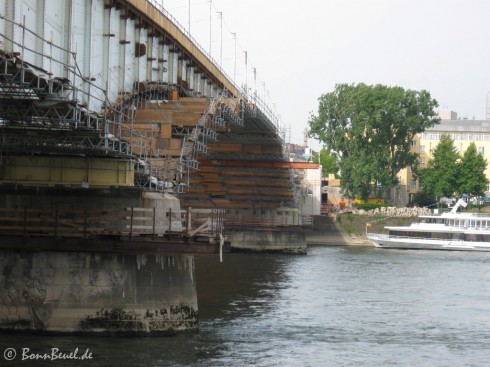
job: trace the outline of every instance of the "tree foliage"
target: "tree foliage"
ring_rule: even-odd
[[[450,197],[456,194],[466,194],[474,196],[483,196],[489,182],[486,177],[485,172],[487,165],[487,161],[482,155],[478,153],[474,142],[471,143],[462,156],[458,153],[453,140],[447,135],[443,135],[440,140],[433,153],[433,157],[428,163],[427,168],[421,169],[418,173],[423,189],[428,192],[438,197]]]
[[[482,155],[477,152],[476,144],[472,142],[465,152],[459,165],[459,170],[457,180],[457,192],[460,194],[466,194],[474,196],[483,196],[489,182],[486,177],[485,172],[488,162]]]
[[[438,122],[434,110],[438,105],[427,91],[406,90],[400,87],[391,87],[378,84],[373,86],[362,84],[338,84],[333,92],[322,95],[319,99],[318,115],[311,115],[309,121],[310,135],[324,142],[328,148],[338,152],[341,185],[346,195],[366,200],[375,186],[388,189],[398,184],[398,174],[401,169],[415,164],[417,156],[409,151],[413,136]]]
[[[433,205],[438,202],[437,201],[434,195],[429,193],[425,191],[422,191],[415,193],[412,200],[412,204],[419,207],[428,207]]]
[[[338,170],[336,159],[337,158],[333,155],[328,150],[324,149],[323,148],[315,158],[315,162],[320,163],[322,166],[322,172],[324,176],[326,176],[330,174],[337,174]]]
[[[449,135],[442,135],[438,144],[434,150],[432,159],[428,163],[426,168],[420,170],[418,173],[421,185],[425,191],[436,196],[437,198],[444,197],[451,197],[457,191],[458,161],[461,157],[458,153],[453,141]]]

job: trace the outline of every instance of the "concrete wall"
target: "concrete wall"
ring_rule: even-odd
[[[232,251],[259,252],[295,253],[300,254],[306,254],[307,248],[305,232],[301,231],[295,231],[261,230],[249,230],[242,229],[238,230],[226,230],[226,235],[227,239],[230,243]]]
[[[322,174],[322,168],[321,166],[317,169],[309,169],[305,170],[305,177],[302,184],[307,187],[308,193],[303,202],[300,206],[301,214],[304,215],[320,215],[321,211],[321,196]]]
[[[0,254],[0,330],[16,330],[55,333],[93,333],[130,335],[135,334],[169,334],[177,331],[197,328],[197,300],[194,276],[194,257],[188,256],[98,254],[79,252],[17,252],[2,250]]]

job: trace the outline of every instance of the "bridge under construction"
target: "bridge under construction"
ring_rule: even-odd
[[[304,227],[310,223],[298,214],[297,203],[301,192],[295,169],[318,169],[318,165],[289,162],[283,130],[277,118],[261,100],[235,85],[225,73],[157,1],[137,0],[53,0],[49,1],[7,0],[0,7],[0,232],[3,244],[0,262],[5,274],[16,274],[14,263],[28,279],[12,276],[11,282],[21,289],[35,278],[44,285],[44,290],[28,288],[8,305],[0,305],[0,328],[90,332],[164,332],[195,327],[197,310],[193,272],[192,254],[222,251],[226,239],[238,248],[249,250],[305,252]],[[115,308],[118,303],[133,311],[133,318],[127,318],[114,329],[111,317],[100,316],[103,309]],[[109,275],[108,264],[126,275],[115,284],[113,279],[90,288],[93,273]],[[77,270],[81,284],[64,276],[61,283],[53,284],[49,274],[41,275],[46,267],[65,275],[72,268]],[[159,274],[161,282],[150,287],[145,281],[147,273],[140,275],[150,255],[156,258],[148,273]],[[143,289],[147,297],[127,303],[125,294],[135,292],[129,288]],[[142,315],[147,307],[162,311],[145,320]],[[26,318],[12,321],[11,306]],[[48,301],[58,304],[57,312],[45,308]],[[153,292],[164,298],[163,303],[149,295]],[[69,312],[73,317],[64,320],[63,312]],[[169,276],[179,280],[177,284],[167,281]],[[99,307],[88,306],[94,299]],[[30,252],[20,257],[18,250]],[[51,288],[50,300],[45,289]]]

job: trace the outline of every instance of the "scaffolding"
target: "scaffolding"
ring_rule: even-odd
[[[203,156],[210,160],[231,159],[261,161],[284,161],[283,142],[278,120],[260,99],[248,99],[246,94],[237,98],[223,89],[218,91],[216,95],[206,100],[207,105],[196,120],[178,124],[170,118],[163,117],[158,121],[136,124],[136,114],[140,111],[171,102],[179,112],[186,113],[179,97],[197,97],[185,88],[184,80],[178,86],[159,81],[135,81],[129,91],[119,91],[117,98],[109,97],[114,91],[108,89],[113,79],[120,76],[109,73],[108,80],[103,81],[107,89],[101,88],[93,78],[83,76],[77,63],[77,53],[58,46],[28,29],[25,25],[14,22],[0,16],[1,20],[9,23],[19,38],[0,33],[0,161],[11,156],[27,154],[52,157],[73,156],[82,158],[121,159],[130,162],[127,166],[134,178],[133,186],[146,190],[175,193],[185,193],[190,187],[190,178],[200,169],[199,162]],[[218,135],[222,144],[257,144],[268,148],[261,153],[250,151],[211,152],[210,144],[217,141]],[[160,144],[162,124],[170,128],[171,150]],[[47,54],[37,52],[33,47],[29,48],[24,41],[27,33],[31,43],[39,45],[39,50],[52,50]],[[290,201],[290,196],[274,195],[272,187],[266,196],[286,202]],[[24,55],[34,55],[41,61],[36,65],[26,61]],[[99,111],[92,111],[89,106],[101,106]],[[55,70],[64,75],[54,75],[50,70]],[[38,65],[49,65],[46,71]],[[245,199],[254,200],[253,195]]]
[[[20,42],[1,33],[0,64],[0,132],[2,157],[14,154],[60,155],[108,158],[124,158],[134,162],[134,185],[143,189],[167,192],[182,192],[189,183],[189,173],[198,169],[197,154],[208,154],[208,140],[217,140],[217,130],[224,125],[225,118],[215,115],[218,108],[220,116],[226,113],[226,118],[238,122],[242,121],[217,105],[224,96],[224,92],[210,102],[209,106],[194,127],[172,127],[172,137],[182,140],[180,155],[160,153],[153,143],[158,132],[156,123],[149,129],[144,130],[134,127],[135,112],[152,102],[165,103],[176,88],[160,82],[135,82],[131,92],[120,93],[116,101],[108,101],[108,91],[97,86],[91,78],[83,77],[77,64],[76,53],[58,46],[31,31],[23,24],[16,23],[1,16],[2,20],[8,23],[22,35]],[[59,76],[23,60],[24,53],[34,53],[65,71],[65,75]],[[26,33],[44,47],[57,49],[58,58],[38,53],[24,44]],[[79,101],[94,99],[102,106],[101,111],[92,111]],[[14,45],[21,52],[5,51],[14,49]]]
[[[67,154],[81,154],[93,156],[132,157],[132,147],[120,137],[129,127],[122,124],[124,109],[113,109],[106,99],[106,91],[100,89],[91,81],[81,75],[76,63],[76,54],[55,45],[31,31],[23,25],[2,17],[3,21],[11,23],[14,28],[19,28],[23,39],[18,42],[2,34],[3,43],[17,46],[22,52],[10,52],[0,49],[0,129],[2,140],[2,152],[35,152],[39,154],[47,154],[63,152]],[[26,33],[41,43],[56,49],[64,56],[60,59],[72,60],[69,64],[46,55],[39,55],[44,59],[49,59],[50,63],[59,64],[66,72],[66,76],[55,76],[50,72],[23,60],[23,54],[27,52],[36,53],[36,51],[27,47],[24,42]],[[101,112],[89,111],[80,101],[86,90],[95,91],[88,97],[98,99],[100,95],[105,96],[101,102],[106,108]],[[74,86],[89,84],[91,88],[82,88]]]

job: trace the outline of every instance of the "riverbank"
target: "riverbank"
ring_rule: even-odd
[[[321,245],[332,246],[337,245],[344,246],[372,246],[372,244],[366,237],[366,227],[367,223],[371,223],[370,232],[383,233],[387,233],[384,227],[390,225],[394,225],[399,226],[404,225],[408,225],[416,220],[416,217],[391,217],[375,216],[347,213],[341,213],[337,214],[332,214],[328,216],[315,216],[312,231],[306,234],[307,244],[311,246]]]

